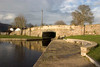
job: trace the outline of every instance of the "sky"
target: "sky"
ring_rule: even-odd
[[[94,23],[92,24],[99,24],[100,22],[99,17],[100,19],[100,0],[0,0],[0,22],[8,24],[11,24],[14,20],[15,17],[19,15],[23,15],[26,19],[28,24],[29,23],[32,23],[34,25],[40,25],[41,23],[41,10],[43,9],[44,12],[42,13],[44,14],[43,17],[44,20],[42,21],[46,24],[53,24],[57,21],[62,20],[67,24],[69,25],[72,19],[71,13],[76,10],[78,9],[76,8],[80,5],[89,5],[91,9],[91,10],[93,13],[95,18],[94,19]]]

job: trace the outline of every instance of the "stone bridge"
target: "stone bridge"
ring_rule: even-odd
[[[56,37],[63,37],[67,36],[80,35],[86,34],[91,35],[100,35],[100,24],[95,24],[93,25],[89,25],[81,26],[67,25],[54,25],[46,26],[42,26],[34,27],[23,30],[23,35],[34,36],[42,37],[43,32],[55,32],[56,33]],[[13,32],[9,35],[20,35],[21,33],[21,31],[15,31],[17,32]]]

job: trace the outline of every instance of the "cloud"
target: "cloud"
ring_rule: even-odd
[[[11,20],[15,18],[16,17],[15,14],[8,13],[6,14],[0,14],[0,20]]]
[[[59,9],[62,13],[67,13],[65,12],[69,13],[74,12],[72,11],[76,10],[80,3],[83,3],[81,1],[77,0],[64,0],[60,6]]]
[[[7,14],[2,18],[5,20],[11,20],[15,18],[16,16],[13,14]]]
[[[0,18],[1,19],[3,19],[4,14],[3,16],[1,13]]]
[[[0,14],[0,22],[9,24],[15,20],[13,19],[17,16],[15,14],[11,13],[3,13],[5,14],[1,13]]]
[[[41,11],[43,8],[44,12],[44,22],[47,24],[54,24],[54,22],[56,22],[58,20],[62,20],[66,22],[68,24],[70,24],[71,19],[72,21],[71,12],[72,12],[77,9],[78,6],[84,4],[89,5],[91,7],[92,11],[94,14],[95,18],[95,22],[98,23],[99,23],[99,16],[100,18],[99,14],[100,10],[99,11],[100,5],[100,0],[8,0],[10,1],[6,0],[0,0],[0,20],[5,23],[9,23],[10,24],[16,16],[21,14],[24,15],[27,20],[27,23],[30,23],[40,25],[41,23]]]
[[[99,24],[100,22],[100,9],[99,11],[100,7],[96,7],[92,9],[92,11],[94,15],[94,24]]]
[[[70,24],[69,23],[71,19],[71,15],[68,13],[64,14],[60,13],[56,13],[55,11],[55,13],[47,12],[46,13],[44,16],[44,23],[49,24],[53,24],[57,21],[60,20],[64,21],[66,24]]]
[[[86,4],[84,5],[89,5],[91,9],[92,8],[94,8],[92,7],[96,4],[97,6],[97,3],[100,4],[99,2],[100,2],[99,0],[98,1],[92,0],[64,0],[62,4],[60,6],[60,10],[62,13],[66,13],[66,12],[70,13],[77,9],[78,6],[81,5]],[[99,7],[100,7],[100,6],[99,5]]]

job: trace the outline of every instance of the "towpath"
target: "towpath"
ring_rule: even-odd
[[[81,56],[80,53],[80,45],[69,43],[65,42],[67,41],[61,40],[56,40],[52,41],[49,45],[46,50],[38,60],[34,66],[32,67],[96,67],[86,58]]]

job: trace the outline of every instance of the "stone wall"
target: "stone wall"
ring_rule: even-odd
[[[0,32],[0,35],[8,35],[10,33],[6,32]]]
[[[81,54],[82,56],[86,56],[86,54],[91,50],[89,49],[93,48],[97,46],[97,43],[90,41],[83,40],[75,39],[63,39],[66,41],[72,43],[81,45],[80,50],[81,48]]]
[[[46,26],[42,26],[29,28],[23,31],[23,35],[33,36],[37,36],[41,37],[43,32],[48,32],[48,31],[52,32],[50,31],[55,32],[56,32],[56,37],[60,36],[61,37],[67,36],[78,35],[83,35],[84,33],[85,32],[85,34],[96,35],[100,35],[100,24],[97,24],[93,25],[87,25],[84,27],[85,26],[81,26],[67,25],[56,25]],[[13,34],[20,35],[21,32],[19,31],[15,31],[17,32],[13,32],[9,35],[15,35]],[[85,31],[84,30],[85,28]]]

